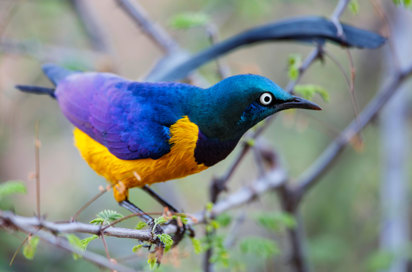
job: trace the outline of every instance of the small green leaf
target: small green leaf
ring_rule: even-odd
[[[149,265],[150,270],[153,270],[155,267],[157,260],[155,253],[149,253],[148,257],[148,261],[147,261]]]
[[[388,270],[390,267],[393,261],[395,256],[391,252],[383,251],[377,251],[367,258],[366,264],[367,270],[372,271],[381,271]]]
[[[85,239],[80,240],[81,244],[81,246],[82,250],[86,250],[89,243],[94,240],[100,237],[96,235],[92,235],[92,236],[84,238]]]
[[[135,245],[132,249],[132,250],[134,253],[141,249],[143,246],[143,244],[137,244],[139,245]]]
[[[39,237],[35,236],[31,236],[27,241],[22,250],[25,258],[31,260],[33,259],[37,249],[37,246],[39,242]]]
[[[155,225],[159,225],[167,223],[167,220],[162,216],[155,219]]]
[[[171,19],[170,24],[173,28],[178,29],[187,29],[195,27],[204,26],[208,24],[210,20],[209,16],[207,14],[203,13],[182,13],[176,15]]]
[[[298,54],[290,54],[288,60],[288,75],[291,80],[295,80],[298,78],[299,74],[299,69],[301,65],[302,61],[302,59],[300,55]]]
[[[246,140],[246,144],[251,147],[253,147],[255,144],[255,139],[251,138],[250,138]]]
[[[97,224],[103,224],[104,223],[104,219],[102,218],[96,218],[92,220],[88,223],[99,225]]]
[[[165,248],[165,252],[167,252],[169,251],[173,244],[173,240],[170,235],[169,235],[165,233],[161,234],[157,235],[157,236],[161,241],[164,244]]]
[[[301,96],[306,99],[311,99],[316,93],[320,95],[325,102],[328,102],[329,100],[329,93],[322,87],[317,85],[307,84],[305,85],[296,85],[294,88],[295,93],[299,94]]]
[[[359,12],[359,5],[358,0],[351,0],[349,3],[349,8],[351,12],[355,15],[357,15]]]
[[[26,186],[24,182],[20,181],[8,181],[1,184],[0,185],[0,199],[1,199],[9,195],[20,193],[22,194],[27,192]]]
[[[83,251],[82,243],[80,239],[76,235],[72,234],[67,234],[65,235],[69,243],[74,247],[82,251]],[[77,253],[73,253],[73,259],[76,260],[82,257],[78,254]]]
[[[138,222],[135,228],[135,229],[140,230],[146,227],[147,225],[147,223],[142,221],[141,221],[139,222]]]
[[[231,224],[232,218],[229,214],[225,213],[223,213],[219,215],[216,219],[216,220],[219,224],[220,226],[225,227],[229,226],[230,222]]]
[[[119,219],[123,217],[124,216],[116,211],[110,210],[104,210],[95,215],[98,216],[94,219],[90,221],[90,223],[95,224],[110,224],[110,223]]]
[[[412,0],[393,0],[393,3],[398,6],[401,5],[405,7],[412,7]]]
[[[194,249],[195,254],[201,254],[199,253],[203,252],[203,250],[200,240],[199,240],[195,238],[191,238],[192,245]]]
[[[205,209],[206,207],[206,211],[211,212],[213,208],[213,203],[211,202],[209,202],[207,203]]]
[[[186,215],[184,214],[178,213],[180,214],[174,215],[171,217],[174,219],[180,218],[180,219],[183,224],[187,224],[189,221]]]
[[[287,213],[261,213],[256,217],[256,221],[263,227],[269,230],[274,231],[279,231],[284,227],[289,228],[293,228],[296,226],[296,222],[293,216]]]
[[[248,254],[252,254],[256,256],[261,258],[266,259],[270,257],[278,255],[280,251],[276,243],[273,241],[259,237],[248,237],[243,239],[240,243],[240,248],[242,252],[243,253]]]

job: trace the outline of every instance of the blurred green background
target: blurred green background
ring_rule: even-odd
[[[51,85],[42,74],[40,67],[43,62],[56,62],[69,67],[101,71],[112,71],[125,77],[140,80],[163,54],[112,0],[83,1],[100,26],[107,43],[105,51],[98,51],[94,48],[75,11],[69,1],[41,0],[0,0],[0,181],[21,180],[27,182],[28,194],[1,199],[1,209],[10,209],[23,216],[32,216],[35,211],[35,184],[30,175],[34,169],[34,124],[40,120],[41,209],[49,221],[67,221],[82,205],[98,192],[98,185],[105,185],[104,179],[94,173],[80,157],[73,145],[71,124],[62,116],[56,103],[47,97],[23,94],[14,89],[15,84]],[[301,210],[304,222],[309,260],[314,271],[375,271],[386,266],[390,258],[379,250],[379,237],[381,212],[379,187],[381,166],[379,129],[375,122],[362,133],[363,147],[348,147],[338,162],[305,199]],[[327,58],[324,63],[317,62],[306,73],[302,82],[320,85],[329,92],[330,102],[325,102],[317,95],[313,100],[322,106],[323,112],[294,111],[281,113],[264,135],[280,155],[291,176],[298,177],[315,159],[335,136],[354,118],[353,107],[346,82],[339,68]],[[329,17],[338,1],[326,0],[293,1],[279,0],[166,0],[158,1],[140,0],[141,4],[155,22],[164,27],[181,46],[191,52],[195,52],[211,44],[203,27],[196,27],[185,30],[173,28],[173,17],[183,13],[203,13],[218,28],[220,40],[248,28],[271,21],[302,15],[319,15]],[[233,218],[243,213],[246,217],[240,228],[236,242],[230,250],[229,267],[216,266],[223,271],[288,271],[286,258],[289,248],[285,228],[272,232],[255,221],[260,212],[275,213],[280,211],[277,196],[271,192],[254,203],[228,213]],[[240,49],[222,58],[232,74],[245,73],[257,73],[268,77],[284,87],[288,81],[288,55],[301,54],[303,58],[312,50],[311,46],[283,42],[279,43],[265,43]],[[33,261],[27,260],[19,253],[11,268],[8,264],[13,254],[24,238],[24,234],[0,231],[0,271],[100,271],[97,267],[83,260],[74,261],[70,254],[41,242]],[[230,157],[216,166],[199,174],[152,187],[178,207],[189,213],[201,210],[208,201],[208,190],[212,177],[222,175],[238,152],[238,147]],[[356,71],[355,91],[360,109],[375,95],[382,81],[387,46],[376,50],[351,50]],[[195,255],[187,238],[177,251],[169,254],[160,269],[166,271],[201,271],[202,255]],[[346,10],[341,21],[369,30],[381,32],[383,24],[370,1],[359,1],[359,14]],[[279,252],[273,252],[267,257],[252,252],[246,253],[240,248],[242,238],[248,236],[258,236],[276,241]],[[257,178],[257,172],[252,152],[243,162],[229,185],[231,192]],[[102,209],[112,209],[128,214],[113,201],[111,193],[107,193],[81,214],[79,221],[88,222]],[[131,248],[137,243],[131,240],[107,238],[112,257],[119,260],[132,254]],[[160,212],[161,207],[137,189],[131,191],[131,199],[147,212]],[[327,45],[327,49],[349,72],[349,63],[346,51],[334,45]],[[215,62],[200,68],[201,74],[214,84],[217,80]],[[147,269],[145,253],[130,259],[124,263],[138,269]],[[90,243],[89,249],[105,254],[100,239]],[[230,231],[230,227],[222,227],[218,232],[224,236]],[[133,219],[122,225],[133,227],[138,220]],[[203,236],[202,227],[197,227],[198,236]]]

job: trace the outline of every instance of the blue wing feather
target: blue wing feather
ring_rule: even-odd
[[[169,138],[170,140],[169,127],[182,117],[183,113],[178,103],[180,98],[179,92],[173,93],[174,91],[186,88],[197,88],[189,85],[182,84],[176,88],[175,83],[141,83],[128,81],[111,74],[83,73],[71,76],[59,82],[56,91],[56,97],[65,116],[77,127],[86,133],[95,140],[107,147],[111,153],[121,159],[129,160],[145,158],[157,159],[170,151]]]

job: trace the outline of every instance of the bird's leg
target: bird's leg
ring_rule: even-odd
[[[147,223],[150,227],[154,228],[153,230],[155,234],[161,234],[163,233],[163,229],[158,225],[155,226],[155,222],[154,219],[139,208],[134,204],[127,199],[117,203],[121,206],[125,208],[131,212],[135,214],[138,214],[139,217]]]
[[[150,188],[150,187],[146,185],[140,188],[151,196],[160,204],[164,207],[168,207],[168,209],[174,213],[180,213],[180,211],[173,206],[155,192],[151,189]],[[180,228],[178,225],[178,231],[177,236],[181,236],[181,238],[179,240],[184,237],[183,236],[186,230],[190,231],[189,232],[190,237],[194,237],[195,235],[195,233],[193,229],[190,225],[183,224],[183,228]]]
[[[174,212],[175,213],[179,213],[179,211],[173,206],[165,200],[155,192],[151,189],[150,188],[150,187],[146,185],[141,188],[141,189],[146,192],[151,196],[160,204],[164,207],[168,207],[170,211]]]

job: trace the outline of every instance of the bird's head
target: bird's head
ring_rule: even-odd
[[[196,105],[193,116],[201,131],[209,137],[225,140],[239,138],[250,128],[262,120],[271,115],[282,110],[294,108],[298,108],[314,110],[322,110],[319,106],[307,100],[292,95],[285,91],[273,82],[263,76],[253,75],[239,75],[226,78],[210,88],[201,91],[192,97]]]

